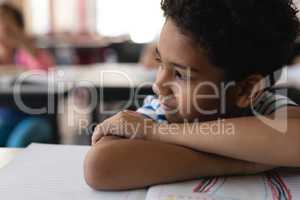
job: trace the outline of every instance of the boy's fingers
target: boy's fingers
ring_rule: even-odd
[[[116,136],[107,136],[103,137],[99,140],[102,141],[109,141],[123,139],[123,138]]]
[[[103,137],[99,134],[94,134],[96,135],[92,137],[92,144],[95,144]]]
[[[101,137],[101,127],[100,126],[102,125],[99,125],[101,124],[97,125],[93,133],[92,138],[92,144],[96,144],[97,142]]]
[[[97,139],[95,135],[93,135],[92,138],[92,145],[93,145],[97,143]]]
[[[104,122],[100,124],[96,126],[96,127],[93,134],[92,139],[92,144],[96,144],[102,137],[109,135],[110,131],[109,128],[109,124]]]

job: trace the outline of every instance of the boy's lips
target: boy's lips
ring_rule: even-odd
[[[164,110],[167,110],[170,111],[175,109],[171,107],[170,106],[165,104],[161,104],[161,105]]]
[[[172,110],[176,109],[175,99],[173,97],[172,99],[170,98],[166,99],[168,98],[163,98],[165,99],[160,100],[162,108],[165,110],[171,111]]]

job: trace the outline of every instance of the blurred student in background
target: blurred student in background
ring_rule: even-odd
[[[24,20],[21,12],[9,4],[5,3],[0,4],[0,65],[5,66],[14,66],[23,70],[43,70],[48,71],[54,64],[52,57],[45,51],[36,48],[30,37],[26,35],[25,30]],[[28,115],[6,107],[0,107],[0,146],[17,147],[24,147],[33,142],[47,142],[51,140],[51,127],[48,120],[40,118],[33,118]]]
[[[1,4],[0,7],[0,65],[15,65],[23,69],[28,70],[38,69],[39,70],[47,70],[53,66],[54,64],[52,57],[45,51],[36,48],[30,37],[26,35],[25,30],[24,20],[22,14],[17,9],[12,6],[8,4]]]

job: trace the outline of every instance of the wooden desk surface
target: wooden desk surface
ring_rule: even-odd
[[[7,148],[0,148],[0,169],[2,168],[15,158],[22,150],[23,149]]]

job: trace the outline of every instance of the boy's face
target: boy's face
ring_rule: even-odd
[[[157,59],[160,64],[160,66],[156,81],[153,87],[154,91],[159,97],[161,105],[166,111],[167,121],[180,123],[187,119],[190,122],[196,119],[201,120],[212,120],[216,118],[220,112],[221,98],[219,91],[220,85],[224,79],[224,75],[222,71],[211,64],[202,49],[186,34],[182,34],[171,19],[167,19],[162,31],[161,34],[157,49]]]

